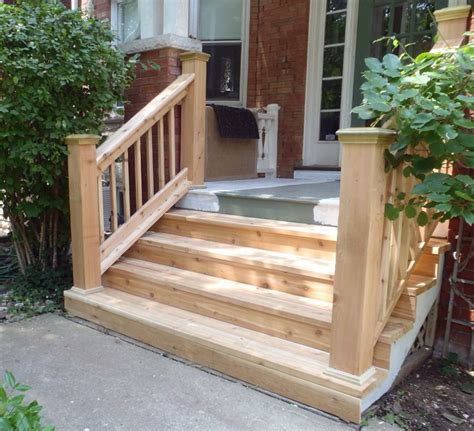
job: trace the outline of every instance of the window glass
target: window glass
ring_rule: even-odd
[[[435,0],[400,0],[395,2],[387,0],[377,0],[373,13],[372,40],[376,40],[382,37],[395,35],[407,48],[410,55],[415,56],[420,53],[431,49],[433,43],[432,40],[434,32],[433,19],[433,13],[435,9]],[[371,55],[380,58],[392,48],[383,43],[374,43],[371,48]],[[393,52],[399,54],[399,48]]]
[[[206,85],[207,99],[216,101],[235,100],[239,100],[240,90],[241,58],[241,44],[204,44],[203,51],[211,55],[208,65],[207,72],[207,83]]]
[[[140,17],[139,13],[138,0],[123,0],[118,3],[118,11],[119,33],[119,38],[122,43],[126,43],[140,38]]]
[[[199,10],[199,39],[204,41],[221,40],[241,40],[242,16],[242,0],[201,0]]]
[[[325,29],[324,50],[323,68],[321,94],[320,115],[320,123],[318,137],[320,141],[336,141],[337,139],[335,132],[340,128],[340,117],[343,73],[345,43],[346,13],[347,1],[339,0],[328,0],[327,5]]]
[[[242,21],[244,0],[201,0],[199,8],[198,36],[203,42],[203,51],[211,55],[207,67],[207,75],[206,98],[210,101],[240,101],[241,96],[242,56]]]

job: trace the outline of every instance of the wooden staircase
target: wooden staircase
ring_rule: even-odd
[[[433,272],[437,259],[430,258],[441,251],[435,245],[426,249],[427,259],[420,259],[420,270],[415,269],[407,288],[375,347],[374,363],[377,367],[375,375],[361,387],[324,374],[329,365],[336,233],[335,228],[172,209],[102,275],[103,290],[86,295],[73,290],[66,292],[66,308],[71,313],[164,350],[287,397],[355,422],[360,421],[361,400],[385,378],[389,365],[391,345],[412,327],[413,317],[412,312],[414,293],[433,285]]]

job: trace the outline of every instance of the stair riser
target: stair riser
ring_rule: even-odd
[[[137,275],[112,267],[103,277],[103,285],[135,295],[202,315],[237,325],[263,333],[326,351],[329,349],[330,337],[330,329],[329,325],[324,326],[298,321],[298,316],[291,318],[260,310],[254,309],[241,305],[225,302],[225,298],[220,298],[216,295],[208,296],[187,292],[180,288],[158,278],[151,280],[145,276]]]
[[[392,314],[392,316],[401,318],[413,321],[415,321],[416,315],[416,304],[417,300],[416,296],[411,296],[406,294],[402,294]]]
[[[361,411],[361,402],[359,398],[295,377],[257,363],[222,352],[218,351],[179,334],[172,334],[167,331],[155,326],[151,326],[131,318],[116,314],[99,306],[86,303],[65,295],[65,308],[72,314],[107,328],[196,363],[210,368],[302,403],[335,415],[352,422],[359,422]]]
[[[318,239],[295,236],[284,234],[280,234],[258,230],[240,229],[233,227],[216,226],[202,223],[169,219],[165,217],[158,222],[152,229],[154,231],[218,242],[294,254],[309,257],[328,259],[335,259],[336,242],[328,239]]]
[[[242,263],[233,263],[226,261],[222,261],[212,257],[194,255],[192,250],[185,252],[161,248],[142,242],[138,242],[127,252],[126,256],[187,270],[262,287],[281,291],[296,295],[332,302],[333,285],[329,281],[319,280],[308,276],[263,268],[252,265],[246,265]]]

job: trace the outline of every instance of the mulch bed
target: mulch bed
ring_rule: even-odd
[[[449,360],[429,359],[418,369],[411,374],[395,388],[384,396],[366,413],[368,417],[377,416],[389,423],[395,424],[406,430],[441,430],[445,431],[452,430],[474,430],[474,381],[473,374]]]

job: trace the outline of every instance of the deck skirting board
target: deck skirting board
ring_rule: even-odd
[[[362,398],[362,412],[369,407],[382,396],[389,391],[399,372],[424,322],[439,294],[442,282],[442,269],[444,265],[444,254],[439,256],[438,274],[436,284],[430,289],[424,292],[417,297],[416,318],[412,329],[410,330],[391,345],[390,358],[390,366],[387,374],[384,380],[368,394]]]

